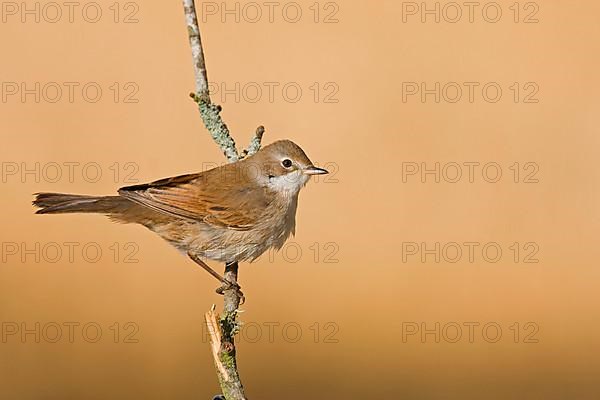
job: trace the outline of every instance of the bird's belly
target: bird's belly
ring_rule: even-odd
[[[184,252],[191,252],[205,258],[221,262],[252,261],[271,248],[281,248],[290,235],[294,233],[297,199],[283,205],[284,212],[274,212],[267,216],[257,225],[251,229],[244,231],[225,228],[207,224],[202,222],[179,219],[172,219],[149,228],[180,250]]]
[[[293,226],[284,223],[272,225],[268,227],[261,226],[247,231],[238,231],[224,228],[216,227],[199,222],[194,222],[179,220],[153,227],[152,230],[164,239],[184,253],[191,252],[205,258],[221,262],[246,261],[252,261],[271,248],[281,248],[293,230]]]
[[[221,262],[244,261],[253,261],[273,247],[280,248],[283,244],[289,235],[278,230],[272,230],[268,233],[255,230],[243,231],[238,231],[225,230],[208,242],[201,240],[193,240],[190,244],[190,248],[201,253],[204,257]]]

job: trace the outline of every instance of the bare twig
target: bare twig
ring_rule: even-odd
[[[229,380],[229,375],[226,369],[223,364],[220,360],[219,352],[221,351],[221,329],[219,323],[217,322],[219,319],[218,314],[215,310],[214,304],[210,311],[205,314],[205,320],[207,325],[211,346],[213,357],[215,361],[215,365],[219,372],[219,376],[223,377],[224,380]]]
[[[251,155],[255,153],[259,150],[261,146],[261,142],[265,129],[263,126],[259,126],[256,130],[256,132],[247,148],[240,153],[240,158],[244,158]]]
[[[208,80],[202,44],[194,1],[192,0],[183,0],[183,3],[187,26],[189,39],[193,57],[196,83],[196,92],[198,96],[203,96],[207,102],[210,102],[208,86]]]
[[[235,143],[220,115],[222,108],[211,102],[208,86],[208,80],[200,32],[197,17],[194,0],[183,0],[184,9],[195,74],[196,92],[190,95],[198,105],[201,117],[206,127],[227,158],[229,162],[235,162],[258,151],[261,145],[261,140],[264,133],[264,127],[258,127],[248,147],[240,154],[237,150]],[[220,384],[224,395],[227,400],[246,400],[237,369],[236,352],[234,337],[240,328],[237,321],[238,309],[241,299],[239,290],[233,288],[224,290],[224,305],[223,316],[219,317],[214,308],[205,314],[205,319],[209,329],[212,352]],[[238,262],[226,264],[224,277],[233,284],[237,284],[238,272]]]

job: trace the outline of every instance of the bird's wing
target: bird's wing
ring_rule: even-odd
[[[222,174],[215,174],[213,170],[202,173],[184,175],[160,180],[146,184],[124,187],[118,190],[120,195],[135,202],[151,209],[177,217],[201,222],[234,230],[248,230],[255,226],[269,205],[266,189],[236,180],[226,180]]]

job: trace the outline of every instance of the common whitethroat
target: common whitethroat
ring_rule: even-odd
[[[298,145],[288,140],[281,140],[271,144],[245,159],[202,172],[163,179],[146,184],[130,186],[119,189],[117,196],[94,196],[52,193],[37,193],[33,204],[38,207],[37,214],[81,213],[98,213],[107,215],[113,221],[124,223],[137,223],[143,225],[186,254],[225,285],[219,292],[233,285],[204,263],[203,258],[226,263],[254,260],[270,248],[281,248],[289,236],[295,232],[295,218],[299,192],[312,175],[327,174],[326,170],[315,166]]]

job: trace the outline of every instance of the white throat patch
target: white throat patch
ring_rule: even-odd
[[[289,195],[293,195],[297,194],[302,187],[308,182],[310,176],[304,174],[299,170],[281,176],[269,178],[268,186],[274,190],[282,194]]]

